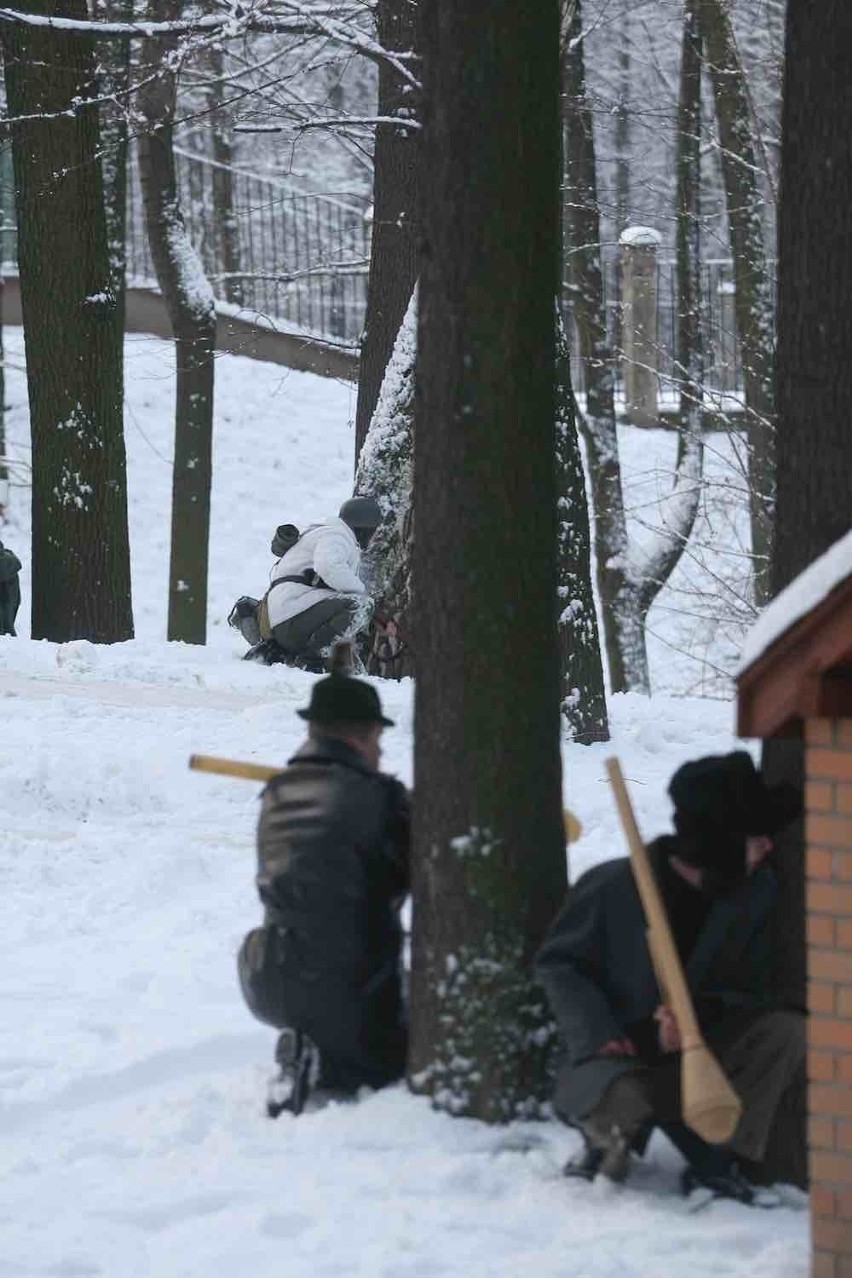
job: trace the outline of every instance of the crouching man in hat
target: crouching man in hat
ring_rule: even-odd
[[[398,913],[409,886],[409,803],[405,786],[379,770],[381,732],[393,723],[383,715],[378,694],[369,683],[334,672],[314,685],[308,709],[297,711],[308,724],[308,739],[264,791],[258,829],[258,890],[265,909],[264,925],[246,936],[238,960],[241,985],[248,1005],[258,1018],[281,1029],[275,1056],[281,1070],[267,1106],[271,1117],[286,1109],[299,1114],[312,1085],[337,1094],[354,1094],[363,1085],[377,1088],[399,1079],[404,1074],[407,1036],[401,988],[401,927]]]
[[[658,838],[648,849],[703,1033],[742,1101],[743,1114],[729,1146],[709,1146],[680,1120],[678,1027],[671,1012],[661,1005],[645,937],[646,924],[628,858],[609,861],[590,870],[573,887],[538,956],[537,971],[557,1021],[565,1057],[555,1085],[554,1108],[561,1119],[582,1130],[586,1153],[565,1171],[591,1179],[599,1172],[616,1181],[627,1176],[632,1149],[642,1153],[653,1126],[659,1125],[688,1160],[681,1185],[686,1194],[700,1184],[716,1195],[753,1203],[779,1108],[802,1083],[805,1057],[804,1015],[775,1003],[773,940],[770,918],[776,887],[770,858],[775,833],[800,814],[802,796],[791,786],[766,787],[746,751],[689,762],[676,771],[668,789],[674,804],[675,835]],[[802,1183],[804,1151],[789,1179]]]
[[[0,542],[0,634],[15,635],[15,622],[21,599],[19,580],[21,563],[17,556]]]

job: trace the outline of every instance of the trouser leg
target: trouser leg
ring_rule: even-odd
[[[360,991],[341,985],[325,983],[306,993],[298,1019],[299,1027],[313,1040],[320,1052],[321,1064],[320,1085],[343,1090],[355,1090],[362,1085],[381,1087],[402,1077],[405,1071],[407,1035],[398,971],[394,969],[376,978]]]
[[[741,1032],[726,1033],[723,1025],[718,1037],[711,1034],[708,1039],[743,1104],[743,1114],[730,1144],[735,1154],[755,1162],[763,1161],[777,1111],[784,1095],[805,1067],[806,1051],[805,1019],[802,1014],[789,1011],[775,1011],[761,1016]]]
[[[333,596],[319,601],[305,611],[273,627],[273,638],[286,655],[295,656],[305,655],[320,656],[336,640],[351,632],[358,610],[358,602],[349,596]]]
[[[806,1049],[804,1017],[797,1012],[775,1011],[756,1015],[752,1013],[733,1014],[708,1033],[707,1041],[742,1102],[743,1112],[736,1130],[726,1149],[751,1162],[760,1163],[764,1158],[777,1112],[785,1094],[796,1082],[804,1067]],[[658,1122],[690,1161],[711,1148],[682,1123],[680,1092],[680,1057],[672,1057],[652,1070],[654,1111]]]
[[[581,1175],[600,1171],[614,1181],[621,1181],[628,1173],[631,1148],[635,1146],[643,1146],[653,1119],[652,1084],[647,1070],[635,1070],[621,1075],[610,1083],[600,1100],[578,1124],[586,1142],[587,1153],[581,1165],[573,1165]]]

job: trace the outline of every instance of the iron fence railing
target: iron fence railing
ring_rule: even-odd
[[[183,148],[175,148],[181,206],[192,238],[217,298],[247,313],[297,327],[317,337],[354,346],[360,341],[366,308],[370,235],[368,198],[359,195],[295,194],[284,180],[221,164]],[[735,316],[733,263],[725,259],[709,259],[702,264],[702,292],[705,386],[715,394],[742,394],[742,372]],[[661,400],[677,397],[678,342],[676,265],[662,256],[657,265],[656,359]],[[128,279],[136,283],[156,283],[148,245],[136,155],[129,165],[127,240]],[[14,270],[16,243],[11,157],[7,145],[0,148],[0,259]],[[604,250],[602,264],[608,344],[617,357],[620,346],[620,269],[617,249]],[[572,361],[575,388],[584,391],[584,372],[574,340]],[[571,333],[570,289],[565,288],[564,309]]]
[[[285,182],[224,165],[182,149],[175,149],[181,207],[192,238],[217,299],[274,321],[285,321],[318,336],[353,345],[360,339],[366,305],[370,234],[367,199],[358,196],[294,195]],[[153,279],[137,163],[130,165],[128,212],[128,276],[135,280]]]
[[[735,289],[732,259],[706,259],[701,268],[701,289],[704,386],[716,395],[741,397],[743,390],[741,356],[735,313]],[[661,399],[676,398],[680,379],[676,262],[663,258],[658,262],[655,349]],[[615,357],[617,391],[621,390],[621,371],[619,361],[621,345],[621,273],[617,252],[603,255],[602,264],[604,302],[607,324],[607,343]],[[578,344],[576,340],[572,344],[572,368],[575,386],[581,393],[586,388],[583,364],[577,353]],[[564,312],[569,322],[571,317],[570,290],[566,286]]]

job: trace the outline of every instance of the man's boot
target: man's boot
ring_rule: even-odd
[[[599,1171],[615,1183],[624,1180],[629,1170],[630,1152],[636,1140],[651,1121],[653,1114],[646,1081],[640,1073],[628,1073],[614,1080],[596,1106],[579,1124],[587,1145],[585,1156],[580,1162],[566,1167],[566,1175],[581,1175],[591,1180]]]
[[[275,1052],[275,1060],[280,1072],[270,1083],[267,1104],[267,1115],[274,1119],[287,1110],[297,1116],[301,1113],[312,1089],[316,1084],[319,1071],[319,1053],[314,1043],[301,1031],[287,1027],[280,1033]]]

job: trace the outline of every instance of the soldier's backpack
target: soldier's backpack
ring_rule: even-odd
[[[271,637],[265,593],[261,600],[248,596],[241,596],[234,604],[228,616],[228,624],[239,631],[252,649],[263,641]],[[277,527],[270,545],[271,553],[278,560],[297,543],[301,535],[298,528],[293,524],[284,524]]]
[[[286,1000],[282,971],[283,949],[286,944],[286,935],[278,927],[266,925],[250,930],[244,938],[237,955],[237,968],[240,987],[247,1006],[257,1019],[278,1029],[284,1028],[290,1021],[290,1012]]]

